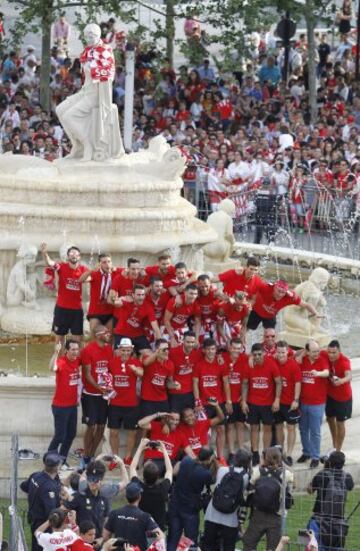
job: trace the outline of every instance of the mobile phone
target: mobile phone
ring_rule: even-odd
[[[149,441],[148,446],[149,448],[154,450],[160,447],[160,442],[158,441]]]
[[[209,403],[215,404],[217,401],[218,400],[214,397],[209,397],[208,400]]]
[[[308,544],[309,540],[309,533],[307,529],[299,529],[298,532],[297,544],[301,545],[305,545]]]
[[[114,457],[111,455],[105,455],[104,457],[103,455],[103,460],[107,462],[109,462],[113,461]]]

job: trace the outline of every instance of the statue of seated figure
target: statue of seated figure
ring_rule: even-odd
[[[320,315],[323,314],[326,302],[323,292],[327,286],[330,278],[329,272],[325,268],[318,267],[313,270],[308,280],[303,282],[296,286],[294,290],[301,298],[301,300],[312,305]],[[326,330],[321,327],[321,319],[311,315],[306,309],[295,306],[289,306],[284,311],[284,326],[285,332],[303,335],[307,337],[311,336],[315,338],[318,335],[327,335]]]
[[[35,269],[35,263],[38,250],[35,246],[21,245],[18,252],[19,259],[10,272],[8,281],[6,298],[7,298],[7,307],[22,306],[37,309],[36,295],[37,275]]]
[[[213,228],[216,232],[218,237],[214,242],[207,245],[203,248],[205,257],[217,262],[226,262],[229,260],[234,248],[235,240],[233,232],[233,218],[235,215],[235,204],[229,199],[224,199],[219,203],[219,207],[217,211],[209,215],[207,219],[207,224]]]

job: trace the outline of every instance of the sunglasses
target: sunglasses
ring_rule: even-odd
[[[158,349],[162,352],[168,351],[167,352],[169,351],[169,347],[165,347],[167,348],[162,348]]]

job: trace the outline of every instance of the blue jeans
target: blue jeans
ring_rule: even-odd
[[[77,406],[61,407],[52,405],[52,409],[54,420],[55,435],[49,445],[48,451],[56,451],[66,460],[69,451],[72,443],[76,435],[77,425]]]
[[[325,404],[317,405],[309,405],[301,404],[300,408],[301,410],[301,416],[299,424],[303,454],[313,459],[319,460],[320,456],[321,432],[321,427],[325,409]]]
[[[182,535],[182,533],[196,544],[197,542],[199,530],[199,512],[191,512],[183,511],[175,504],[170,503],[168,512],[169,526],[167,546],[167,551],[176,551],[178,543]]]

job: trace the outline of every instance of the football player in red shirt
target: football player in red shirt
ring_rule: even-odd
[[[302,454],[297,461],[299,463],[304,463],[311,458],[310,468],[316,468],[319,464],[321,439],[321,430],[323,417],[325,410],[327,395],[327,380],[329,376],[329,367],[328,363],[324,357],[320,355],[320,348],[318,343],[314,340],[309,340],[305,346],[305,350],[296,358],[300,363],[302,375],[300,402],[301,416],[299,424],[302,447]]]
[[[148,302],[146,302],[146,289],[143,285],[135,284],[134,289],[133,296],[123,297],[116,298],[114,303],[117,308],[117,313],[118,321],[114,329],[115,341],[115,348],[122,338],[126,337],[131,339],[135,349],[138,354],[142,354],[146,352],[151,351],[151,347],[146,336],[146,324],[150,325],[157,339],[161,337],[160,329],[157,323],[153,306]]]
[[[164,289],[164,285],[163,281],[160,276],[155,275],[150,277],[150,285],[149,292],[146,297],[146,302],[150,304],[154,310],[156,320],[158,324],[161,334],[163,334],[165,329],[163,320],[166,307],[171,297],[167,290]],[[146,326],[146,333],[148,337],[149,342],[153,343],[156,337],[149,323]]]
[[[232,411],[232,407],[230,387],[228,377],[228,369],[222,360],[221,363],[217,357],[216,342],[212,339],[205,339],[203,343],[203,350],[204,358],[196,364],[193,379],[193,385],[196,411],[199,412],[204,408],[209,419],[217,415],[214,407],[209,405],[208,402],[213,400],[219,403],[225,413],[231,415]],[[217,435],[216,439],[217,453],[219,461],[224,462],[225,430],[224,425],[217,425],[216,430]]]
[[[170,348],[170,353],[169,357],[174,365],[174,378],[181,386],[180,390],[172,389],[169,390],[169,395],[170,407],[172,411],[177,411],[180,413],[187,407],[194,408],[193,383],[193,374],[196,363],[203,357],[201,350],[196,349],[196,340],[195,333],[189,331],[184,334],[183,343],[174,348]]]
[[[132,297],[136,284],[146,285],[146,278],[142,272],[141,268],[140,261],[134,258],[128,258],[127,263],[127,268],[120,271],[120,273],[116,276],[112,282],[111,288],[108,295],[108,304],[115,306],[114,311],[114,317],[117,318],[117,299],[123,297]]]
[[[247,364],[247,354],[244,353],[244,347],[240,338],[232,338],[229,344],[228,351],[223,353],[222,357],[228,370],[228,374],[232,405],[232,411],[227,420],[226,430],[229,453],[229,461],[231,462],[234,456],[236,449],[243,447],[244,441],[244,433],[246,417],[241,408],[241,388],[244,369]],[[237,439],[237,448],[236,444]]]
[[[171,461],[175,462],[178,456],[180,451],[183,447],[183,435],[179,428],[180,418],[180,414],[176,412],[156,412],[139,420],[138,425],[140,428],[147,432],[150,442],[156,442],[160,441],[164,443],[166,450]],[[164,474],[164,464],[163,453],[156,447],[152,448],[148,446],[144,455],[144,459],[153,461],[158,466],[161,476]]]
[[[314,316],[321,317],[310,303],[305,302],[295,293],[289,290],[288,283],[284,280],[278,280],[273,284],[264,282],[259,289],[256,295],[256,299],[248,319],[247,328],[253,330],[257,329],[258,325],[262,323],[264,328],[274,328],[276,324],[276,316],[278,312],[286,306],[295,305],[306,309]]]
[[[246,323],[250,310],[249,306],[246,300],[246,294],[242,291],[235,291],[234,298],[230,298],[228,302],[219,303],[217,317],[217,327],[218,345],[222,347],[227,347],[227,346],[233,338],[241,338],[245,343]]]
[[[214,338],[216,331],[216,321],[218,302],[218,298],[219,292],[215,287],[211,285],[210,277],[205,274],[200,274],[197,279],[197,283],[199,294],[198,293],[197,303],[200,307],[201,315],[201,338]]]
[[[155,276],[159,277],[163,281],[164,285],[168,282],[176,277],[176,273],[175,266],[171,262],[171,256],[167,254],[163,254],[158,257],[158,264],[153,266],[148,266],[144,269],[146,273],[149,278]]]
[[[87,426],[84,435],[84,453],[83,462],[87,465],[95,454],[97,448],[102,440],[106,424],[108,413],[108,403],[107,396],[112,390],[108,382],[108,376],[110,372],[110,367],[113,356],[112,348],[110,344],[111,334],[109,330],[105,326],[99,325],[94,329],[94,340],[85,346],[81,353],[81,361],[83,373],[83,390],[82,397],[83,421]]]
[[[224,421],[224,413],[217,401],[213,401],[210,405],[215,408],[216,413],[215,417],[209,419],[205,414],[200,416],[196,414],[193,408],[185,408],[181,415],[181,420],[180,429],[182,433],[184,450],[186,454],[193,458],[197,457],[201,448],[209,445],[209,429],[218,425]]]
[[[176,347],[182,341],[183,335],[189,328],[188,323],[190,318],[194,317],[194,330],[197,342],[198,342],[201,328],[200,308],[196,301],[198,294],[198,289],[195,284],[188,284],[185,289],[184,295],[180,297],[175,297],[170,300],[167,306],[164,317],[164,324],[167,332],[170,337],[170,342],[172,347]]]
[[[132,355],[134,348],[130,339],[124,338],[120,342],[118,348],[114,351],[114,356],[110,364],[110,370],[113,380],[113,389],[116,394],[110,400],[108,414],[108,428],[110,429],[109,442],[113,455],[118,456],[120,451],[119,432],[122,427],[126,432],[126,449],[124,462],[128,465],[131,461],[132,454],[136,441],[136,429],[138,420],[137,411],[139,402],[136,389],[138,379],[143,376],[143,368],[140,361]]]
[[[279,410],[280,406],[281,384],[281,379],[279,370],[274,360],[268,356],[265,356],[261,343],[256,343],[252,345],[250,358],[244,370],[242,386],[242,398],[241,402],[243,411],[248,417],[248,422],[251,428],[251,445],[253,456],[253,466],[260,463],[259,446],[260,422],[263,426],[263,449],[270,447],[272,435],[272,426],[274,423],[274,413]]]
[[[67,456],[73,441],[76,435],[77,425],[77,407],[79,399],[80,371],[80,364],[79,355],[80,351],[79,342],[72,340],[67,340],[65,344],[65,355],[54,361],[52,368],[56,375],[55,390],[52,402],[52,411],[54,419],[55,434],[48,447],[48,451],[55,451],[63,458],[63,462],[66,463]]]
[[[82,296],[82,283],[80,280],[81,275],[87,271],[86,267],[80,264],[81,253],[77,247],[71,246],[67,251],[67,262],[56,262],[51,259],[47,251],[47,247],[46,243],[41,243],[41,252],[47,266],[52,268],[58,273],[58,294],[54,314],[53,325],[52,329],[55,334],[55,349],[57,349],[57,344],[61,343],[62,349],[64,348],[65,336],[70,332],[74,340],[80,342],[83,334],[83,321]]]
[[[330,374],[328,381],[327,389],[326,416],[332,438],[334,448],[338,451],[341,451],[345,436],[345,421],[351,417],[352,413],[351,364],[349,358],[342,354],[340,348],[340,343],[336,340],[332,340],[329,344],[326,351],[322,351],[321,355],[327,359],[329,364]]]
[[[118,270],[112,266],[112,260],[110,255],[104,253],[99,255],[98,259],[99,263],[98,268],[94,270],[87,270],[80,278],[80,282],[90,282],[90,301],[87,316],[92,333],[98,324],[105,325],[112,332],[113,324],[113,306],[107,301],[113,279],[118,275]]]
[[[299,409],[299,405],[301,386],[301,371],[298,363],[293,358],[289,357],[288,350],[289,352],[288,344],[284,341],[279,341],[276,345],[276,353],[274,357],[279,369],[282,382],[282,389],[280,399],[280,407],[279,411],[275,413],[276,437],[277,443],[281,446],[286,457],[286,463],[291,467],[293,463],[292,455],[296,439],[296,425],[298,424],[300,416]],[[287,446],[285,454],[285,440],[284,425],[285,421],[287,428]]]
[[[169,343],[164,339],[158,339],[155,344],[155,351],[143,355],[142,360],[144,371],[141,393],[141,417],[151,415],[156,412],[167,412],[169,409],[168,396],[167,388],[181,389],[181,385],[174,380],[174,366],[173,362],[169,360]]]
[[[235,270],[231,270],[221,273],[216,277],[211,278],[214,283],[219,282],[223,283],[223,292],[229,296],[233,296],[236,290],[246,292],[248,298],[251,302],[263,280],[257,275],[260,267],[260,261],[253,257],[247,259],[246,268],[240,268]]]
[[[178,262],[175,266],[175,277],[166,281],[165,284],[165,288],[167,288],[169,292],[172,296],[183,293],[188,284],[194,282],[197,276],[196,273],[189,272],[185,263],[183,262]]]

